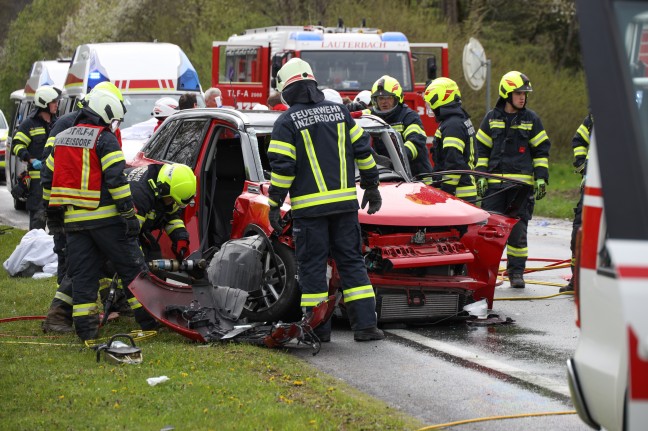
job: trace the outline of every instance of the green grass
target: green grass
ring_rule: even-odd
[[[548,217],[552,217],[566,219],[573,219],[573,209],[576,205],[579,197],[579,189],[581,180],[581,176],[575,173],[571,161],[566,157],[562,157],[557,160],[550,159],[550,180],[546,196],[541,200],[536,202],[534,215]]]
[[[116,430],[159,430],[169,425],[178,430],[413,430],[424,426],[420,422],[315,369],[284,351],[240,344],[199,345],[191,343],[179,335],[168,331],[140,343],[144,360],[140,365],[115,365],[95,361],[95,351],[86,348],[72,335],[49,337],[40,332],[40,321],[19,321],[0,324],[0,402],[2,406],[0,429],[15,430]],[[55,290],[55,279],[11,278],[4,269],[0,273],[0,318],[45,314]],[[4,262],[13,251],[25,232],[13,229],[0,236],[0,261]],[[107,336],[136,329],[133,319],[121,318],[102,329],[102,335]],[[146,378],[167,375],[171,380],[153,387],[147,385]],[[321,355],[329,354],[324,347]]]

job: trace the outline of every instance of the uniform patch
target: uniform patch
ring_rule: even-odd
[[[94,148],[101,132],[104,129],[96,127],[72,127],[56,135],[54,146],[65,146],[79,148],[90,149]]]

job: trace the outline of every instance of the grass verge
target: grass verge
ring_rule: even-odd
[[[285,351],[238,344],[199,345],[188,342],[178,334],[164,331],[155,337],[140,343],[144,359],[141,365],[115,365],[104,362],[96,363],[94,350],[83,348],[74,336],[45,336],[40,329],[40,320],[0,323],[0,401],[2,405],[2,429],[21,430],[59,429],[74,430],[158,430],[162,429],[197,430],[411,430],[424,426],[421,422],[406,415],[295,358]],[[55,279],[12,278],[3,269],[0,273],[0,318],[45,314],[56,287]],[[13,251],[25,232],[13,228],[0,237],[0,259],[3,263]],[[101,334],[106,336],[137,329],[133,318],[121,318],[108,324]],[[146,378],[167,375],[171,380],[153,387],[147,385]]]

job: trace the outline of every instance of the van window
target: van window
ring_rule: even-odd
[[[182,163],[193,168],[200,150],[204,134],[207,129],[209,123],[209,119],[196,119],[183,121],[178,128],[169,145],[166,154],[163,159],[173,162]]]

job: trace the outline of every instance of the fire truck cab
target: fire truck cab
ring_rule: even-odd
[[[305,26],[281,26],[247,29],[240,35],[233,35],[226,41],[214,41],[212,49],[212,85],[222,90],[223,104],[242,109],[251,109],[257,104],[265,104],[274,87],[274,77],[283,64],[292,57],[300,57],[310,64],[320,87],[333,89],[352,99],[362,90],[370,90],[374,82],[382,75],[390,75],[397,79],[403,88],[404,102],[421,116],[427,135],[432,137],[436,129],[436,122],[425,114],[425,106],[421,95],[430,79],[449,75],[448,43],[410,43],[402,32],[386,32],[373,28],[326,27],[309,25]],[[440,71],[437,62],[440,58]]]

